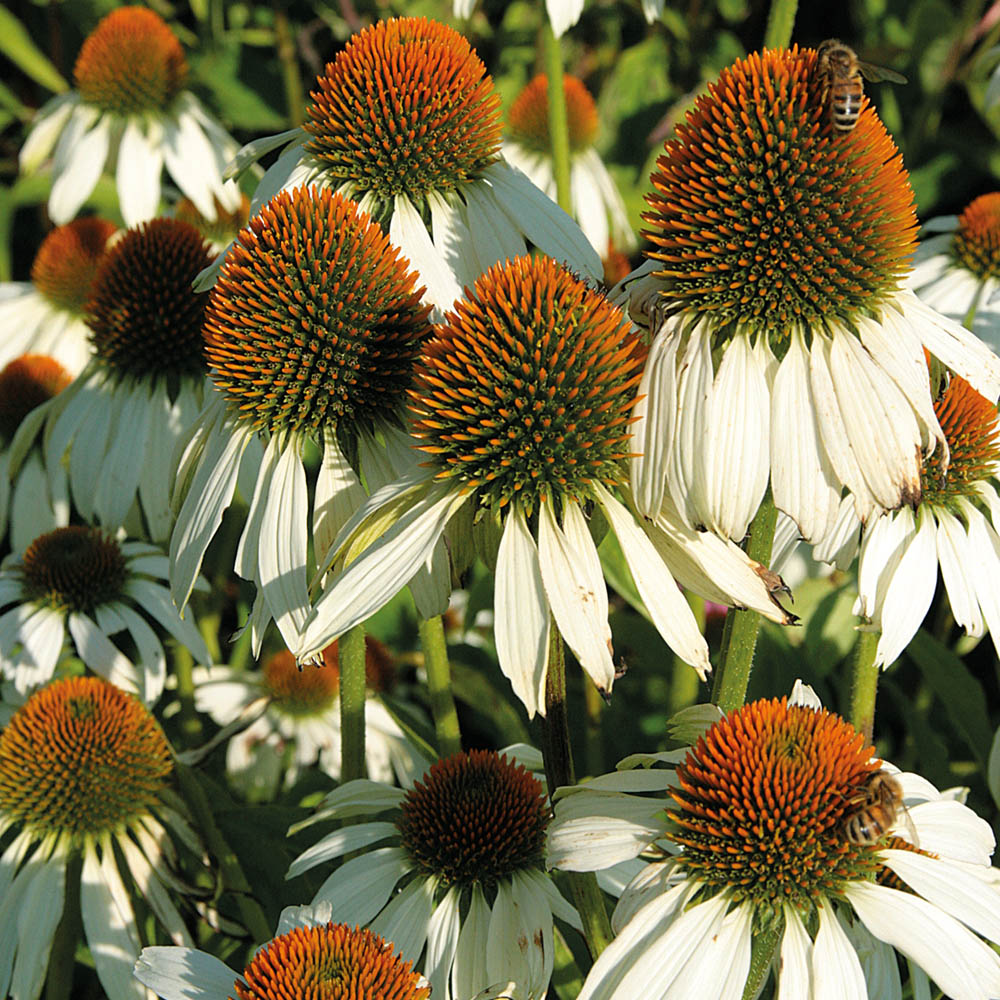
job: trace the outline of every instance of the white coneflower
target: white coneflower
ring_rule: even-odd
[[[195,705],[223,728],[241,719],[257,717],[250,725],[227,740],[226,769],[230,781],[252,798],[272,798],[283,784],[292,784],[304,768],[317,766],[338,781],[341,773],[341,735],[338,650],[336,642],[323,651],[323,663],[298,669],[293,655],[286,650],[271,655],[258,673],[219,667],[195,670]],[[369,635],[366,639],[366,686],[370,694],[365,703],[365,772],[375,781],[409,787],[426,768],[428,763],[376,696],[392,687],[393,665],[387,649]]]
[[[707,727],[690,750],[623,760],[618,772],[563,791],[549,835],[549,865],[587,872],[642,854],[653,859],[624,892],[612,920],[617,936],[590,969],[579,1000],[678,1000],[696,997],[736,1000],[745,995],[754,949],[756,986],[762,986],[772,968],[778,997],[811,1000],[902,996],[896,951],[910,960],[916,996],[930,975],[947,996],[960,1000],[985,1000],[1000,993],[1000,958],[986,941],[1000,942],[1000,881],[989,862],[996,842],[989,826],[951,793],[941,793],[917,774],[902,774],[873,755],[874,750],[848,722],[821,708],[811,691],[801,689],[797,697],[752,702]],[[890,782],[905,802],[889,812],[874,812],[873,781]]]
[[[897,658],[915,634],[931,604],[937,585],[939,567],[954,619],[969,635],[980,636],[988,630],[996,648],[1000,651],[1000,484],[1000,438],[996,405],[977,393],[965,380],[955,376],[950,381],[935,404],[935,411],[947,442],[950,460],[946,465],[937,451],[922,462],[920,502],[872,519],[865,527],[858,570],[858,604],[855,610],[881,632],[874,664],[886,667]]]
[[[581,80],[565,74],[563,82],[567,113],[570,150],[570,184],[573,214],[596,252],[604,259],[614,250],[627,251],[633,248],[636,242],[621,195],[594,146],[598,122],[596,104]],[[512,105],[508,114],[509,132],[503,143],[504,157],[523,172],[555,201],[556,188],[549,130],[548,81],[546,75],[538,75],[524,88]]]
[[[345,527],[327,562],[349,553],[348,566],[328,584],[311,611],[295,654],[306,659],[385,604],[432,556],[452,517],[462,508],[492,534],[496,553],[495,638],[500,666],[530,714],[543,711],[551,619],[600,691],[610,692],[614,677],[606,586],[588,520],[589,509],[600,511],[617,538],[653,622],[673,649],[704,676],[709,668],[707,645],[673,577],[711,599],[751,606],[777,621],[790,620],[772,600],[754,564],[736,547],[715,536],[690,530],[668,512],[651,521],[635,516],[626,487],[629,430],[645,349],[626,318],[608,300],[551,259],[523,257],[489,269],[428,341],[410,398],[414,434],[425,457],[423,465],[376,493]]]
[[[11,467],[15,470],[28,446],[41,434],[48,469],[54,477],[67,462],[73,503],[84,519],[114,530],[125,524],[136,504],[143,520],[128,522],[131,531],[164,542],[171,526],[170,493],[173,481],[170,457],[178,438],[191,427],[200,409],[206,384],[202,332],[207,295],[192,291],[192,277],[211,259],[207,245],[193,226],[175,220],[158,219],[126,232],[103,257],[93,284],[86,314],[94,356],[72,384],[43,406],[44,418],[25,423],[11,446]]]
[[[859,518],[920,499],[920,456],[946,446],[933,411],[923,353],[925,348],[987,395],[1000,393],[1000,359],[960,325],[929,308],[904,286],[916,229],[912,192],[900,155],[867,99],[852,131],[838,131],[831,120],[826,75],[818,70],[816,50],[792,48],[755,53],[724,70],[666,144],[652,178],[647,235],[657,247],[639,276],[627,284],[631,315],[654,333],[635,445],[634,485],[640,511],[652,517],[669,497],[688,524],[740,540],[770,484],[776,506],[791,516],[809,542],[826,537],[838,515],[844,486],[852,493]]]
[[[199,663],[211,662],[204,642],[191,620],[181,620],[166,590],[167,558],[153,546],[140,542],[122,542],[97,528],[75,525],[56,529],[37,538],[19,558],[9,557],[0,573],[0,665],[0,672],[13,679],[16,688],[23,693],[51,678],[69,637],[76,654],[87,667],[128,691],[140,693],[146,703],[156,701],[163,689],[166,673],[166,654],[150,620],[163,628],[189,650]],[[130,658],[110,638],[123,632],[138,652]]]
[[[907,285],[928,305],[960,323],[965,323],[971,318],[970,329],[996,351],[1000,349],[1000,299],[997,294],[1000,289],[1000,191],[976,197],[959,216],[933,218],[924,225],[926,236],[915,252],[913,272],[907,277]]]
[[[172,896],[181,881],[170,865],[179,844],[191,841],[189,822],[176,814],[176,795],[166,795],[173,766],[169,744],[149,711],[134,697],[95,677],[59,679],[30,697],[0,731],[0,838],[13,834],[0,861],[0,996],[34,1000],[41,994],[49,964],[49,956],[68,890],[77,891],[84,935],[101,985],[110,1000],[135,1000],[137,993],[131,970],[142,948],[134,902],[140,900],[153,925],[162,926],[177,946],[194,944]],[[74,887],[67,876],[77,858],[83,861],[79,884]]]
[[[264,627],[273,618],[287,646],[296,648],[309,605],[307,583],[313,566],[308,554],[310,535],[319,560],[340,528],[367,497],[362,480],[371,491],[417,461],[404,426],[404,404],[421,342],[429,333],[428,307],[421,305],[415,274],[378,226],[352,202],[327,190],[301,188],[279,194],[253,218],[229,253],[210,300],[204,331],[204,351],[215,388],[183,452],[173,498],[180,511],[170,541],[172,592],[179,608],[185,605],[205,552],[234,494],[241,461],[255,484],[236,558],[236,571],[259,589],[250,621],[258,650]],[[310,440],[322,450],[311,514],[303,449]],[[442,562],[445,588],[451,581]]]
[[[303,127],[249,144],[236,160],[240,170],[277,146],[288,146],[261,179],[251,206],[254,213],[280,190],[308,183],[329,187],[354,200],[388,231],[391,241],[408,256],[426,288],[428,302],[447,310],[465,287],[491,264],[526,253],[526,240],[596,281],[601,277],[600,259],[573,221],[519,171],[507,164],[499,152],[502,126],[498,99],[484,65],[464,37],[445,25],[421,17],[383,20],[354,36],[317,79]]]
[[[68,524],[70,515],[69,495],[64,470],[58,468],[51,477],[46,472],[40,447],[34,447],[20,464],[15,481],[10,480],[9,445],[24,420],[34,419],[31,412],[67,387],[71,380],[69,372],[52,357],[29,353],[14,359],[0,370],[0,538],[6,533],[9,525],[11,550],[22,553],[34,538],[47,531]]]
[[[188,66],[178,39],[158,14],[141,6],[117,8],[103,18],[83,44],[74,69],[76,90],[56,97],[40,110],[19,157],[22,171],[34,172],[52,155],[52,189],[48,204],[49,215],[58,223],[69,222],[90,195],[107,163],[116,164],[116,184],[122,216],[129,227],[157,216],[161,197],[161,176],[163,168],[205,217],[214,219],[216,199],[230,211],[238,207],[241,195],[233,182],[223,182],[222,173],[237,144],[205,110],[191,92],[185,89]]]
[[[30,282],[0,283],[0,366],[24,354],[46,354],[52,356],[74,375],[82,369],[91,355],[85,318],[85,308],[99,264],[116,229],[112,223],[98,218],[84,218],[56,228],[46,236],[39,248],[32,265]]]
[[[367,925],[400,948],[402,955],[424,969],[437,1000],[464,998],[498,981],[515,980],[533,997],[544,997],[554,964],[553,918],[580,929],[579,916],[540,867],[550,809],[542,784],[522,765],[502,753],[474,750],[439,761],[407,792],[363,779],[348,782],[328,795],[310,822],[362,815],[379,815],[374,821],[345,826],[325,836],[292,863],[289,878],[358,850],[362,853],[337,867],[319,890],[313,902],[329,902],[333,920]]]

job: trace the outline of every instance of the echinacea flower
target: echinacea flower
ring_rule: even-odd
[[[191,281],[210,259],[207,244],[192,226],[175,220],[158,219],[126,232],[103,257],[94,280],[86,314],[94,355],[72,384],[36,411],[36,419],[23,425],[11,446],[12,472],[38,434],[42,435],[46,464],[54,477],[66,462],[74,505],[84,519],[116,531],[137,508],[143,520],[128,522],[133,535],[143,532],[154,541],[166,541],[171,524],[170,491],[173,484],[171,458],[177,439],[192,425],[200,409],[206,383],[202,330],[207,294],[193,292]]]
[[[258,650],[265,625],[273,618],[287,646],[295,647],[308,610],[309,539],[321,559],[341,526],[367,497],[361,480],[372,490],[416,462],[404,425],[405,397],[422,340],[429,334],[428,307],[421,305],[415,274],[376,224],[352,202],[327,190],[301,188],[279,194],[253,218],[229,253],[209,303],[204,330],[205,354],[215,388],[189,439],[180,462],[174,496],[179,512],[171,540],[171,589],[178,607],[184,607],[209,543],[234,495],[241,461],[256,481],[236,559],[236,572],[258,586],[251,622]],[[303,450],[309,440],[322,450],[311,517]]]
[[[926,236],[915,251],[913,270],[906,283],[925,303],[944,315],[966,325],[995,351],[1000,351],[1000,302],[997,294],[1000,289],[1000,191],[976,197],[958,216],[931,218],[923,227]]]
[[[1000,942],[1000,882],[989,862],[995,845],[992,830],[951,792],[941,793],[919,775],[899,772],[874,756],[874,750],[848,722],[820,707],[814,694],[800,686],[798,696],[752,702],[711,724],[687,752],[636,756],[620,763],[619,772],[561,791],[549,837],[548,863],[558,868],[585,871],[642,854],[653,859],[622,895],[611,923],[617,934],[588,974],[578,1000],[677,1000],[691,997],[736,1000],[745,995],[753,952],[758,988],[773,967],[779,997],[813,1000],[834,996],[854,1000],[902,995],[896,952],[910,960],[915,996],[928,996],[926,974],[953,1000],[985,1000],[1000,994],[1000,958],[986,941]],[[874,781],[893,790],[893,812],[866,817]]]
[[[178,38],[157,13],[145,7],[127,6],[112,11],[103,18],[83,43],[73,71],[77,90],[57,96],[41,109],[20,153],[21,171],[32,174],[52,155],[52,188],[47,207],[52,220],[62,224],[73,218],[93,190],[107,163],[116,164],[116,183],[121,212],[127,226],[133,226],[157,216],[161,195],[162,168],[205,217],[214,218],[215,198],[230,211],[238,207],[241,195],[233,182],[223,182],[222,171],[236,150],[236,143],[206,111],[192,93],[185,89],[188,67]]]
[[[272,798],[282,784],[291,785],[304,768],[316,766],[335,779],[340,779],[341,747],[338,650],[336,642],[323,651],[323,662],[298,669],[293,655],[287,649],[271,655],[259,672],[237,671],[227,667],[194,670],[195,706],[224,728],[247,718],[255,720],[227,740],[226,769],[230,781],[252,798]],[[428,763],[376,696],[391,687],[393,669],[388,651],[372,637],[366,637],[365,750],[366,774],[375,781],[407,787],[425,770]]]
[[[50,232],[41,243],[32,265],[30,282],[12,282],[0,284],[0,366],[24,354],[46,354],[52,356],[74,376],[82,369],[91,355],[85,318],[85,308],[98,266],[116,229],[112,223],[92,217],[75,220]]]
[[[252,200],[252,214],[281,190],[309,183],[329,187],[356,201],[381,224],[418,271],[429,302],[443,310],[489,265],[526,253],[526,240],[596,281],[601,277],[600,260],[574,222],[519,171],[511,168],[499,153],[502,124],[491,78],[467,40],[448,26],[419,17],[382,20],[352,37],[316,81],[303,127],[248,144],[236,159],[240,170],[277,146],[287,146],[262,179]]]
[[[0,833],[5,849],[0,861],[0,996],[34,1000],[42,992],[54,937],[68,894],[82,914],[83,931],[99,980],[109,1000],[135,1000],[143,995],[132,978],[132,968],[141,948],[134,900],[152,915],[148,927],[160,926],[178,946],[193,944],[172,895],[182,884],[174,870],[178,844],[191,840],[189,823],[176,814],[176,796],[167,797],[173,764],[170,746],[152,715],[136,698],[96,677],[59,679],[31,696],[0,732]],[[180,837],[168,830],[175,822],[182,827]]]
[[[51,679],[69,637],[76,655],[87,667],[123,689],[139,694],[147,704],[157,700],[164,687],[167,657],[151,622],[159,625],[190,651],[199,664],[211,662],[204,642],[191,620],[182,620],[171,603],[168,590],[160,581],[167,577],[167,558],[154,546],[141,542],[121,542],[110,534],[90,526],[74,525],[53,530],[35,539],[21,557],[9,557],[0,572],[0,671],[23,693]],[[137,651],[128,655],[110,639],[121,632]]]
[[[303,661],[385,604],[432,556],[451,520],[460,509],[492,536],[496,563],[495,632],[499,664],[531,716],[545,710],[544,693],[551,618],[598,690],[610,692],[614,677],[606,589],[597,550],[586,521],[590,505],[601,513],[617,538],[653,622],[670,646],[703,676],[709,668],[707,645],[673,577],[707,597],[751,606],[779,622],[790,620],[771,598],[754,564],[730,542],[685,528],[676,517],[665,514],[648,523],[629,508],[625,461],[629,454],[629,426],[646,349],[621,311],[552,259],[523,257],[489,269],[426,343],[410,401],[414,434],[425,461],[418,469],[373,494],[334,543],[327,563],[349,554],[347,567],[330,580],[306,620],[296,654]]]
[[[577,78],[565,74],[563,82],[567,113],[570,150],[570,183],[573,215],[596,252],[603,258],[613,249],[628,250],[634,246],[635,239],[622,198],[594,146],[598,122],[596,105],[585,85]],[[508,114],[509,132],[503,143],[504,156],[510,164],[522,170],[538,187],[555,200],[556,188],[549,130],[548,78],[538,74],[521,92],[512,104]]]
[[[234,995],[242,1000],[276,1000],[280,998],[343,997],[350,1000],[427,1000],[431,992],[425,979],[384,940],[369,930],[331,922],[329,905],[313,906],[288,907],[282,912],[274,938],[261,946],[241,974],[236,973],[215,956],[190,947],[158,946],[144,948],[135,965],[134,976],[163,1000],[232,1000]],[[483,992],[472,1000],[523,1000],[513,983],[504,983]]]
[[[49,530],[68,524],[70,512],[68,489],[64,470],[58,468],[51,477],[46,473],[40,446],[33,447],[18,468],[16,480],[11,484],[8,447],[24,420],[32,419],[31,412],[63,390],[71,381],[71,376],[55,358],[37,354],[28,354],[14,359],[0,370],[0,538],[6,533],[9,525],[11,549],[21,553],[35,537]]]
[[[647,235],[657,247],[637,278],[626,280],[632,318],[649,326],[653,337],[636,434],[634,484],[639,511],[653,517],[669,496],[687,524],[740,540],[770,484],[776,506],[793,518],[810,542],[824,538],[838,516],[844,486],[852,493],[859,518],[919,500],[921,456],[946,445],[934,414],[926,373],[924,349],[993,399],[1000,390],[1000,359],[966,329],[927,306],[904,286],[916,229],[912,192],[900,155],[867,98],[852,131],[837,130],[831,120],[825,75],[817,69],[817,51],[792,47],[753,54],[724,70],[669,140],[653,174]]]
[[[362,815],[378,815],[373,821],[343,826],[323,837],[291,864],[289,878],[354,852],[362,852],[337,867],[319,890],[313,903],[330,903],[332,920],[365,924],[399,948],[402,955],[424,970],[437,1000],[464,998],[498,981],[515,980],[533,997],[544,997],[554,964],[553,917],[580,929],[579,916],[540,868],[550,810],[542,784],[523,766],[503,752],[473,750],[438,761],[408,792],[359,778],[329,793],[313,817],[303,824]]]
[[[996,405],[977,393],[965,380],[954,375],[935,403],[935,411],[949,447],[950,461],[945,465],[937,451],[922,461],[920,502],[882,514],[865,525],[858,571],[858,603],[855,610],[881,632],[874,664],[886,667],[897,658],[915,634],[932,602],[940,570],[954,619],[969,635],[980,636],[988,629],[995,647],[1000,651],[1000,532],[1000,435]]]

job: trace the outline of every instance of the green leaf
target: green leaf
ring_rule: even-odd
[[[51,62],[34,43],[25,27],[6,7],[0,7],[0,51],[26,74],[43,86],[55,92],[65,92],[68,88],[68,84]]]
[[[986,697],[982,687],[959,658],[943,644],[921,628],[907,648],[907,654],[917,665],[942,704],[956,733],[964,740],[977,762],[985,768],[994,733],[986,712]]]

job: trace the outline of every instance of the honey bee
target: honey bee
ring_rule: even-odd
[[[914,846],[919,846],[919,838],[903,799],[902,787],[896,777],[884,769],[872,774],[866,784],[847,802],[853,809],[843,820],[843,830],[849,842],[858,845],[870,845],[875,843],[900,821],[905,825]]]
[[[827,39],[818,45],[816,71],[825,78],[825,99],[829,101],[830,116],[835,129],[844,132],[851,131],[857,123],[860,114],[863,91],[862,77],[872,82],[886,81],[906,84],[906,78],[891,70],[866,63],[860,60],[852,49],[837,39]]]

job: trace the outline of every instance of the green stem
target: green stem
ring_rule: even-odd
[[[223,888],[233,894],[241,920],[255,942],[264,944],[272,937],[270,924],[259,903],[252,897],[250,885],[240,865],[238,858],[221,833],[204,790],[195,772],[190,767],[174,761],[180,791],[194,818],[196,827],[212,857],[216,860]]]
[[[195,707],[193,672],[193,657],[189,650],[179,643],[174,643],[172,651],[173,667],[177,682],[179,709],[178,718],[185,748],[198,745],[203,739],[203,726]]]
[[[439,755],[444,758],[461,751],[462,747],[458,717],[451,684],[451,675],[443,622],[440,615],[419,622],[418,627],[428,684],[432,715],[434,720]]]
[[[303,120],[304,102],[303,89],[297,61],[294,41],[287,13],[283,8],[274,7],[274,26],[276,42],[276,54],[281,68],[289,119],[294,127],[301,125]]]
[[[852,677],[849,719],[856,729],[864,734],[867,741],[872,740],[878,680],[880,671],[874,664],[880,633],[876,631],[863,631],[858,633],[852,660]]]
[[[546,712],[542,727],[542,748],[550,796],[558,787],[575,784],[575,777],[569,733],[566,699],[565,657],[562,638],[553,620],[550,625],[550,638],[545,690]],[[594,873],[566,873],[576,908],[581,918],[585,937],[591,957],[595,960],[611,941],[613,936],[603,897]]]
[[[365,664],[366,652],[364,627],[359,624],[340,637],[338,649],[340,676],[339,682],[342,746],[341,783],[366,776],[365,749],[365,710],[366,688]]]
[[[764,46],[768,48],[787,48],[790,44],[799,0],[772,0],[764,37]]]
[[[76,948],[83,935],[82,919],[80,908],[80,887],[83,858],[78,854],[73,854],[67,862],[63,911],[56,929],[48,961],[48,969],[45,985],[45,1000],[69,1000],[73,995],[73,981]]]
[[[570,175],[570,150],[568,120],[563,83],[563,69],[560,42],[555,36],[549,24],[543,28],[545,69],[548,80],[548,113],[551,149],[558,204],[568,213],[572,214]]]
[[[759,613],[753,610],[730,608],[725,619],[719,664],[715,674],[711,700],[727,714],[744,705],[761,619]],[[749,557],[764,566],[769,565],[777,516],[777,510],[768,491],[750,526],[746,552]]]

